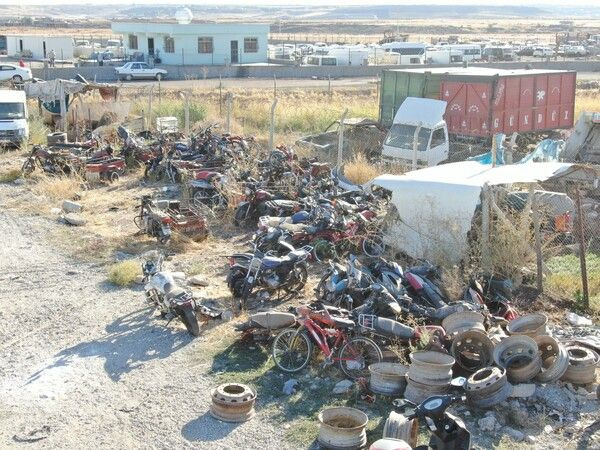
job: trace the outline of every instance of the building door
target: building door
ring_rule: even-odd
[[[230,42],[231,54],[231,64],[237,64],[239,61],[238,42],[239,41],[235,40]]]
[[[46,58],[46,54],[47,50],[46,45],[46,41],[43,41],[43,57]]]
[[[148,38],[147,43],[148,41],[148,54],[149,56],[153,56],[155,51],[154,46],[154,38]]]

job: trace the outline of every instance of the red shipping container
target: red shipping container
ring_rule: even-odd
[[[499,132],[509,135],[514,132],[525,133],[572,127],[574,123],[574,111],[576,72],[568,71],[519,70],[509,71],[487,69],[491,73],[485,74],[481,69],[471,70],[467,69],[463,72],[456,71],[446,74],[440,85],[440,99],[448,102],[445,115],[449,133],[470,136],[487,137]]]

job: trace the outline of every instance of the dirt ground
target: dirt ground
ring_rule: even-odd
[[[0,394],[0,448],[124,448],[287,449],[316,448],[317,412],[329,405],[355,405],[369,414],[368,436],[371,441],[377,439],[391,406],[388,398],[378,398],[374,404],[362,403],[354,391],[345,396],[333,396],[330,391],[342,376],[336,367],[322,368],[315,362],[310,370],[289,377],[274,368],[267,347],[251,343],[236,344],[237,336],[228,322],[213,321],[199,338],[192,339],[178,320],[168,324],[158,318],[146,303],[140,285],[119,289],[106,282],[106,266],[114,261],[137,257],[157,247],[156,241],[137,236],[132,220],[140,194],[163,187],[141,183],[139,173],[132,173],[114,185],[102,185],[86,191],[76,185],[88,224],[80,228],[64,226],[53,211],[74,188],[56,192],[53,180],[35,179],[21,183],[0,184]],[[483,431],[478,422],[487,413],[459,406],[454,409],[473,434],[475,448],[600,448],[599,404],[594,394],[552,385],[531,399],[511,400],[492,411],[499,425],[492,431]],[[167,268],[200,274],[210,282],[209,287],[196,289],[197,295],[230,308],[232,303],[224,282],[227,268],[224,255],[243,249],[250,235],[223,222],[211,221],[213,236],[202,243],[176,243],[167,250],[177,252]],[[223,382],[233,380],[252,384],[258,391],[257,418],[240,425],[220,423],[208,415],[210,389]],[[300,387],[291,397],[282,394],[282,385],[290,378],[298,378]],[[0,159],[0,172],[19,163],[19,155],[11,154]],[[518,442],[508,437],[506,427],[519,429],[527,438]],[[289,304],[310,300],[310,285],[304,297]]]

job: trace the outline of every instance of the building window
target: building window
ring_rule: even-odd
[[[258,51],[258,39],[256,38],[244,38],[244,52],[247,53],[257,53]]]
[[[137,35],[130,34],[128,37],[129,39],[129,48],[133,50],[137,50],[138,48],[138,42]]]
[[[174,53],[175,51],[174,38],[172,37],[164,37],[164,49],[165,53]]]
[[[211,37],[199,37],[198,40],[198,53],[213,53],[213,38]]]

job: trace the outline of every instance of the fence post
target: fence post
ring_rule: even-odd
[[[184,99],[184,114],[185,128],[185,132],[186,138],[190,139],[189,138],[190,132],[190,125],[189,104],[189,91],[184,91],[182,95]]]
[[[273,74],[273,79],[274,85],[273,83],[274,94],[274,98],[277,98],[277,87],[276,76],[277,75]]]
[[[68,131],[67,118],[67,107],[65,97],[65,93],[63,84],[61,79],[59,83],[59,87],[60,85],[59,91],[60,99],[59,97],[60,113],[63,130],[65,133]]]
[[[328,93],[330,98],[332,94],[331,87],[331,77],[329,73],[328,75]]]
[[[534,184],[531,184],[529,190],[529,195],[531,198],[531,206],[534,229],[535,246],[537,269],[536,277],[537,285],[537,289],[539,292],[543,292],[543,264],[541,243],[539,209],[537,196],[535,194]]]
[[[417,162],[418,142],[418,138],[420,131],[422,127],[422,123],[420,122],[419,122],[415,130],[413,138],[413,145],[412,166],[412,170],[416,170],[417,168]]]
[[[222,77],[220,73],[219,78],[219,116],[222,117]]]
[[[153,85],[150,89],[149,93],[148,104],[148,130],[150,130],[152,126],[152,111],[153,91],[154,87]]]
[[[582,284],[584,307],[589,310],[589,294],[586,261],[586,257],[585,253],[586,249],[584,232],[583,221],[583,215],[581,205],[581,193],[578,185],[576,188],[576,196],[575,200],[577,213],[577,221],[580,264]]]
[[[231,120],[232,104],[232,93],[228,93],[226,96],[227,115],[226,118],[226,133],[230,133]]]
[[[492,167],[496,167],[497,155],[497,134],[493,134],[492,137],[491,156]]]
[[[481,244],[482,267],[485,272],[490,272],[492,264],[490,250],[490,208],[489,187],[487,183],[485,183],[482,189],[482,218],[481,225],[482,229]]]
[[[269,151],[273,151],[274,149],[274,143],[275,121],[275,109],[278,101],[276,97],[271,105],[270,116],[270,121],[269,142]]]
[[[348,112],[348,109],[345,110],[340,118],[340,121],[338,133],[338,148],[337,163],[336,167],[339,174],[341,169],[343,158],[344,131],[344,123],[346,116]]]

